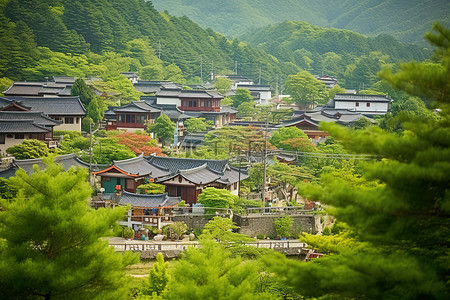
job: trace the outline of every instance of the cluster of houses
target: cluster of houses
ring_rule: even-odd
[[[178,204],[182,200],[191,206],[196,204],[198,196],[205,187],[213,187],[227,190],[234,194],[238,194],[240,181],[248,177],[248,172],[230,166],[228,160],[213,160],[144,156],[115,162],[108,166],[93,166],[94,174],[98,179],[102,188],[101,200],[122,205],[131,204],[133,216],[158,215]],[[124,130],[132,132],[145,129],[146,123],[152,123],[162,114],[167,115],[176,125],[175,136],[184,137],[177,145],[196,146],[202,142],[202,136],[188,135],[184,126],[184,121],[190,118],[200,117],[211,121],[215,129],[225,125],[246,126],[265,126],[261,123],[236,120],[237,109],[219,104],[224,97],[216,91],[203,86],[194,86],[190,89],[185,89],[180,85],[167,81],[142,81],[133,73],[122,73],[132,81],[135,89],[143,93],[141,100],[117,107],[109,107],[105,113],[105,130]],[[70,96],[70,91],[76,80],[72,77],[55,77],[44,82],[15,82],[0,96],[0,154],[5,154],[6,149],[21,142],[25,139],[36,139],[44,142],[50,147],[56,147],[59,139],[53,135],[54,130],[64,130],[81,131],[82,120],[86,115],[86,111],[78,96]],[[389,110],[392,101],[389,97],[377,95],[338,94],[324,106],[320,106],[308,111],[294,111],[292,118],[279,124],[270,124],[271,129],[294,126],[304,131],[312,141],[319,142],[329,134],[319,130],[319,121],[334,122],[350,126],[362,118],[370,120],[373,116],[384,114]],[[258,104],[268,104],[272,97],[270,86],[257,85],[246,77],[235,75],[227,75],[234,85],[228,95],[232,95],[238,87],[248,89]],[[19,167],[28,172],[33,172],[32,164],[44,165],[40,158],[30,160],[14,160],[6,166],[0,166],[0,177],[11,177]],[[165,185],[165,194],[157,195],[137,195],[137,187],[146,182],[153,182]],[[91,167],[73,154],[55,157],[56,162],[60,163],[67,169],[72,166]],[[337,82],[333,77],[318,78],[324,81],[330,89]]]

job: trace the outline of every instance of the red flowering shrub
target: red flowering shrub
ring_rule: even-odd
[[[139,155],[139,154],[144,153],[144,156],[148,156],[154,154],[158,156],[166,156],[162,152],[161,148],[157,147],[156,140],[152,139],[150,136],[146,135],[138,134],[130,132],[124,132],[113,137],[118,139],[118,143],[124,145],[134,152]]]

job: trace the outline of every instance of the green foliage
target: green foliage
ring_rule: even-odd
[[[323,229],[322,234],[324,236],[328,236],[332,235],[332,233],[330,227],[327,226]]]
[[[159,296],[165,289],[168,283],[170,278],[169,271],[169,264],[164,261],[163,255],[161,252],[156,255],[156,262],[153,266],[150,272],[145,290],[144,289],[144,294],[149,295],[153,295],[154,293]]]
[[[228,218],[224,218],[216,216],[205,225],[200,239],[212,239],[219,242],[223,242],[227,243],[234,242],[238,242],[253,241],[255,240],[244,235],[232,232],[232,230],[240,228],[234,224],[232,220]]]
[[[224,95],[226,93],[231,89],[231,80],[227,78],[217,78],[214,83],[214,87],[222,94]]]
[[[186,233],[188,229],[188,226],[183,222],[174,222],[168,226],[169,230],[173,232],[174,236],[175,239],[179,239],[182,235]]]
[[[285,150],[291,151],[308,152],[314,152],[316,151],[315,147],[304,132],[296,127],[282,127],[273,133],[272,136],[269,140],[270,143],[278,148]]]
[[[26,139],[21,143],[8,148],[6,150],[7,153],[13,156],[17,159],[28,159],[39,158],[48,156],[49,152],[47,145],[44,142],[33,139]]]
[[[13,80],[9,79],[10,78],[2,77],[4,78],[0,78],[0,94],[5,91],[8,88],[13,84]]]
[[[278,218],[274,220],[274,225],[278,236],[285,238],[290,237],[292,232],[293,226],[293,221],[292,217],[288,216],[283,216],[285,217]]]
[[[255,263],[249,262],[243,263],[240,258],[231,258],[231,253],[223,248],[218,244],[212,241],[204,241],[201,248],[190,248],[182,254],[182,258],[175,267],[162,297],[164,299],[184,299],[188,297],[192,299],[209,299],[212,297],[219,299],[267,299],[271,298],[269,295],[259,292],[258,281],[258,270]]]
[[[238,88],[236,91],[236,95],[231,97],[233,100],[233,107],[238,107],[243,103],[249,102],[253,102],[253,98],[251,95],[249,90],[245,89]]]
[[[229,97],[224,97],[226,98],[221,99],[220,104],[223,106],[232,106],[233,104],[233,99]]]
[[[187,131],[189,132],[193,132],[206,131],[208,127],[208,126],[205,121],[205,118],[191,118],[184,121],[184,126],[185,126]]]
[[[17,189],[8,179],[1,177],[0,178],[0,199],[10,200],[14,198],[17,194],[18,190]]]
[[[241,117],[254,117],[257,111],[257,110],[255,107],[256,103],[253,101],[249,102],[244,102],[239,105],[237,109],[238,109],[238,116]]]
[[[323,125],[324,129],[341,141],[345,148],[358,153],[377,155],[378,160],[364,163],[362,176],[349,176],[343,172],[322,174],[322,186],[303,189],[305,196],[314,201],[318,200],[332,207],[332,215],[349,226],[349,233],[317,238],[306,236],[302,240],[327,252],[336,254],[321,258],[319,263],[298,264],[279,260],[271,262],[273,270],[301,294],[310,297],[329,296],[359,298],[423,298],[446,299],[448,294],[448,266],[449,220],[446,216],[449,211],[448,179],[450,174],[449,153],[449,112],[447,108],[449,96],[447,88],[449,81],[441,81],[442,77],[449,69],[448,32],[437,27],[439,34],[429,38],[437,48],[436,55],[437,63],[403,63],[397,73],[382,73],[387,80],[413,94],[428,95],[441,110],[438,118],[422,118],[421,122],[417,122],[417,118],[409,116],[403,118],[401,133],[387,132],[375,127],[356,131],[329,124]],[[424,72],[407,72],[411,66]],[[434,74],[432,70],[442,70]],[[311,290],[310,286],[319,287]]]
[[[93,163],[100,164],[110,164],[114,160],[122,160],[135,157],[137,155],[127,147],[125,145],[119,144],[115,138],[100,138],[94,143],[92,159]],[[79,156],[84,162],[89,162],[89,152],[85,151]]]
[[[38,296],[48,298],[58,297],[70,299],[79,298],[99,299],[124,297],[126,290],[126,280],[123,273],[124,267],[136,261],[136,256],[116,253],[101,237],[109,236],[111,227],[125,214],[126,208],[92,210],[88,205],[87,199],[91,196],[91,189],[87,181],[87,170],[81,168],[64,171],[62,166],[52,163],[50,159],[44,159],[48,166],[42,171],[35,165],[35,173],[28,175],[20,168],[11,181],[19,191],[16,198],[11,201],[1,201],[2,210],[0,214],[0,236],[3,242],[0,248],[0,283],[2,287],[2,298],[28,298]]]
[[[201,194],[198,197],[198,202],[203,204],[205,207],[220,208],[230,208],[235,202],[238,197],[230,192],[224,189],[217,189],[212,187],[208,187],[203,189]]]
[[[71,95],[74,96],[79,96],[82,103],[85,107],[88,107],[90,103],[95,97],[95,95],[91,88],[87,86],[85,82],[82,78],[77,78],[79,79],[76,79],[74,84],[71,89]]]
[[[285,88],[287,93],[289,93],[294,102],[298,104],[302,104],[305,109],[309,106],[316,106],[313,104],[324,104],[328,99],[328,95],[325,89],[325,84],[314,77],[307,71],[302,71],[294,75],[289,75],[285,83]]]
[[[94,97],[89,104],[87,108],[87,116],[92,119],[93,122],[96,123],[103,121],[104,115],[104,111],[103,104],[101,98],[97,97]]]
[[[163,114],[162,114],[156,119],[154,124],[150,124],[147,128],[147,131],[155,133],[157,137],[163,141],[163,145],[168,141],[172,141],[173,139],[174,133],[176,126],[176,124],[170,120],[170,119],[167,115]]]
[[[139,193],[144,194],[163,194],[165,191],[165,187],[164,185],[151,182],[148,182],[148,183],[140,185],[136,188],[138,189]]]
[[[77,131],[63,130],[54,130],[53,135],[55,137],[64,136],[65,139],[67,135],[70,139],[74,139],[75,137],[79,137],[81,136],[81,132]]]
[[[388,34],[410,43],[422,43],[423,32],[427,30],[429,25],[436,20],[440,20],[448,25],[448,4],[444,1],[436,1],[428,0],[424,1],[412,0],[408,4],[401,2],[383,1],[343,2],[329,10],[334,1],[327,1],[313,2],[305,0],[299,0],[294,2],[289,0],[274,1],[240,1],[231,7],[224,9],[219,1],[210,1],[208,6],[202,1],[188,2],[181,0],[153,0],[155,7],[160,10],[167,10],[178,16],[187,16],[204,28],[210,27],[219,32],[228,36],[242,36],[244,33],[247,40],[260,38],[264,33],[268,35],[267,42],[274,40],[278,42],[288,39],[289,35],[286,31],[290,28],[283,23],[279,24],[280,30],[273,34],[268,30],[264,31],[260,28],[288,20],[299,20],[331,29],[319,37],[326,38],[332,33],[331,28],[348,29],[343,32],[350,30],[369,36],[375,36],[379,34],[383,37]],[[321,43],[313,39],[308,43],[303,40],[299,48],[315,44],[322,47],[324,51],[334,51],[334,46],[341,37],[331,36],[327,42]],[[384,45],[380,42],[380,46],[390,47],[390,44]],[[393,39],[387,35],[386,40]],[[372,26],[376,23],[380,26]],[[350,38],[347,42],[353,42]],[[372,40],[377,41],[374,37]]]
[[[134,234],[135,234],[134,230],[130,227],[127,226],[123,228],[122,235],[123,238],[130,239],[134,238]]]

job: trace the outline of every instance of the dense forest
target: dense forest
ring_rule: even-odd
[[[318,75],[329,75],[338,77],[340,85],[347,88],[364,89],[376,82],[376,74],[382,65],[396,63],[402,60],[422,60],[429,56],[429,52],[418,47],[401,43],[387,35],[370,38],[345,30],[326,29],[299,22],[285,22],[270,28],[264,28],[244,37],[251,45],[235,39],[231,40],[210,29],[204,29],[186,17],[174,17],[165,12],[158,12],[148,0],[45,0],[41,1],[23,0],[11,0],[0,3],[0,33],[4,40],[0,47],[0,76],[16,80],[38,80],[57,75],[86,77],[95,76],[104,79],[102,89],[116,90],[123,83],[117,83],[118,72],[136,71],[143,80],[169,80],[181,83],[200,83],[209,79],[211,72],[215,74],[237,73],[266,84],[282,86],[287,75],[296,73],[303,69]]]
[[[280,63],[274,58],[237,40],[230,41],[226,37],[211,30],[205,30],[185,17],[178,18],[156,11],[150,2],[142,0],[45,0],[41,1],[23,0],[12,0],[1,3],[0,11],[0,32],[4,40],[0,47],[0,75],[17,80],[33,80],[56,75],[89,76],[93,75],[104,77],[107,70],[120,71],[136,71],[145,79],[165,79],[181,81],[188,79],[192,82],[198,82],[201,76],[201,68],[205,79],[212,71],[216,73],[232,73],[238,61],[238,72],[244,74],[257,75],[261,66],[264,70],[262,74],[263,81],[270,83],[277,74],[286,74],[298,72],[298,67],[289,63]],[[182,77],[173,76],[182,73]]]
[[[166,10],[175,15],[179,16],[186,15],[205,28],[210,27],[229,36],[238,36],[252,31],[257,28],[275,24],[287,20],[294,20],[303,21],[319,26],[346,29],[369,35],[376,35],[384,33],[392,35],[403,41],[426,45],[423,39],[423,33],[430,29],[432,23],[437,20],[446,25],[450,25],[450,2],[445,0],[363,0],[359,1],[351,0],[334,1],[330,0],[313,1],[303,0],[281,0],[277,1],[263,0],[233,0],[224,2],[216,0],[153,0],[155,7],[160,10]]]
[[[302,69],[317,74],[334,76],[339,79],[339,84],[347,88],[360,89],[373,85],[378,79],[376,74],[382,65],[392,65],[402,61],[417,60],[423,60],[430,56],[430,51],[414,45],[402,43],[388,35],[381,35],[374,37],[366,37],[360,34],[347,30],[323,28],[298,21],[286,21],[276,25],[263,28],[242,37],[245,41],[274,56],[281,61],[293,63]]]

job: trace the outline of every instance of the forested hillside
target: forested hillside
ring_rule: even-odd
[[[412,42],[425,45],[422,36],[431,26],[434,21],[439,20],[444,24],[450,25],[450,2],[446,0],[345,0],[338,1],[328,0],[315,1],[305,0],[233,0],[229,1],[209,0],[152,0],[158,10],[166,10],[175,15],[186,15],[205,28],[209,27],[227,35],[234,36],[249,32],[255,29],[287,20],[296,20],[303,21],[319,26],[346,29],[369,35],[376,35],[382,33],[386,33],[394,36],[405,42]]]
[[[388,35],[381,35],[371,38],[351,31],[338,29],[329,29],[311,25],[307,23],[298,21],[286,21],[277,25],[257,30],[242,37],[246,41],[262,50],[274,55],[281,61],[294,63],[302,69],[309,71],[314,74],[328,75],[338,77],[340,85],[349,88],[360,89],[371,85],[377,81],[376,72],[385,64],[396,64],[401,61],[416,60],[423,60],[430,56],[430,51],[414,45],[402,43]]]
[[[222,35],[210,30],[205,30],[185,17],[178,18],[156,11],[150,2],[142,0],[12,0],[0,2],[0,33],[2,37],[0,48],[0,77],[4,76],[17,80],[41,80],[46,76],[62,75],[73,76],[108,76],[108,72],[137,71],[144,79],[185,81],[198,82],[201,68],[205,79],[212,70],[216,73],[231,73],[237,64],[239,74],[258,75],[260,65],[263,69],[262,82],[270,83],[277,74],[286,74],[298,72],[298,68],[292,64],[279,63],[276,59],[237,40],[230,41]]]

